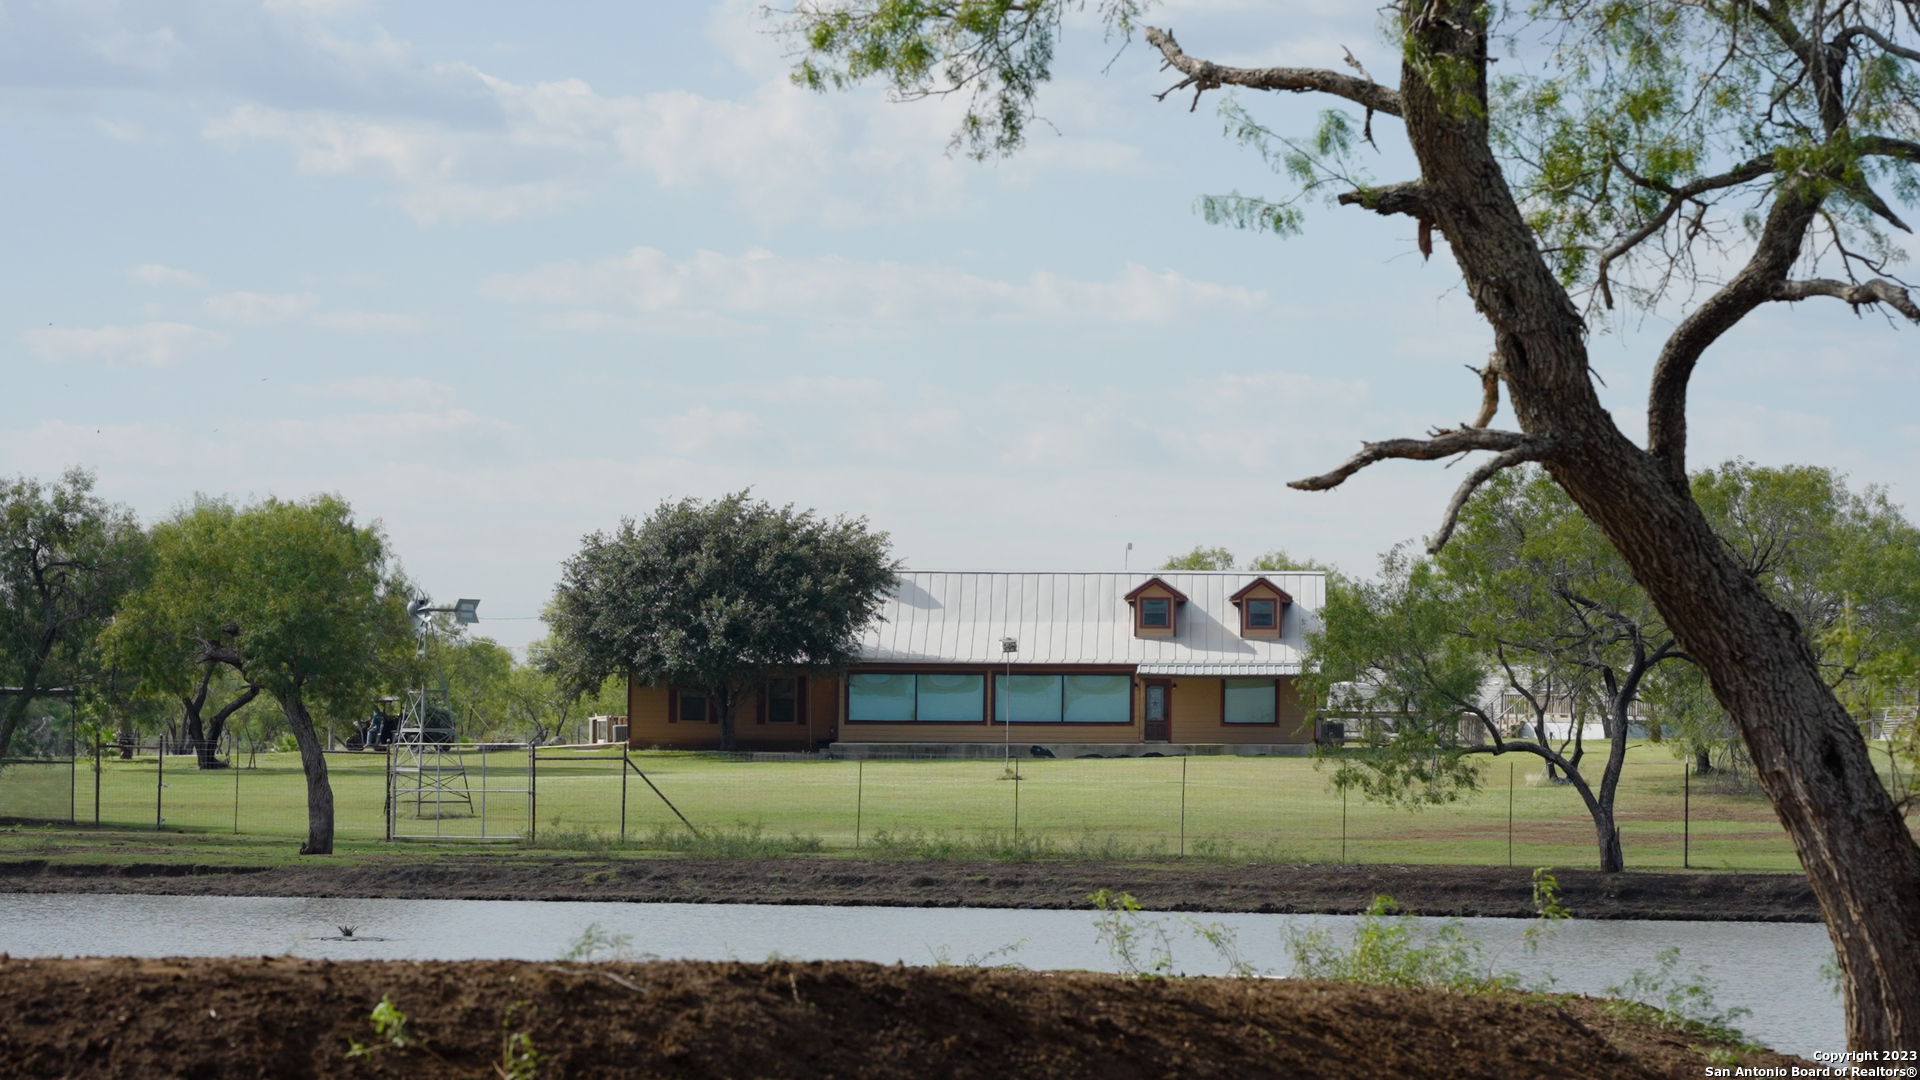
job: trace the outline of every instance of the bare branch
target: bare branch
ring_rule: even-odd
[[[1817,279],[1782,282],[1775,286],[1771,299],[1792,302],[1818,296],[1828,296],[1841,299],[1856,308],[1869,304],[1886,303],[1914,322],[1920,322],[1920,307],[1910,298],[1908,290],[1882,279],[1877,278],[1863,283],[1853,284],[1830,279]]]
[[[1338,486],[1358,471],[1377,462],[1391,459],[1434,460],[1477,450],[1508,451],[1529,442],[1526,436],[1516,432],[1481,428],[1463,428],[1439,433],[1428,439],[1395,439],[1363,444],[1363,450],[1329,473],[1292,482],[1287,486],[1302,491],[1327,490]]]
[[[1909,60],[1920,61],[1920,52],[1900,45],[1885,36],[1877,30],[1867,26],[1852,26],[1841,31],[1833,40],[1834,46],[1845,47],[1856,37],[1867,37],[1889,53]]]
[[[1429,542],[1426,550],[1429,555],[1436,554],[1445,546],[1456,526],[1458,518],[1465,504],[1475,490],[1500,471],[1526,462],[1539,460],[1551,452],[1555,445],[1551,439],[1536,439],[1527,441],[1484,462],[1470,474],[1457,489],[1445,510],[1440,528]]]
[[[1613,307],[1608,271],[1612,263],[1661,230],[1686,202],[1708,192],[1733,187],[1771,173],[1774,169],[1773,155],[1763,155],[1725,173],[1700,179],[1677,188],[1639,175],[1616,156],[1613,160],[1616,168],[1636,185],[1668,193],[1669,200],[1661,210],[1641,226],[1601,252],[1597,265],[1598,282],[1604,302],[1609,309]]]
[[[1863,156],[1877,156],[1894,157],[1915,163],[1920,163],[1920,144],[1912,141],[1881,136],[1867,136],[1855,140],[1852,147]]]
[[[1158,96],[1162,99],[1183,88],[1194,86],[1196,106],[1200,92],[1226,85],[1244,86],[1253,89],[1298,92],[1322,92],[1348,99],[1369,109],[1399,117],[1403,114],[1400,93],[1366,79],[1321,69],[1297,68],[1243,68],[1225,67],[1190,57],[1182,51],[1170,32],[1150,27],[1145,30],[1145,39],[1161,52],[1169,66],[1180,71],[1187,77]]]

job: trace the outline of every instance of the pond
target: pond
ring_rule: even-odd
[[[1094,912],[1003,909],[591,903],[575,902],[0,894],[0,951],[15,956],[250,956],[278,954],[335,959],[556,959],[568,953],[592,925],[631,956],[697,960],[848,959],[889,963],[1015,963],[1034,969],[1116,970],[1116,959],[1098,939]],[[1770,1047],[1805,1056],[1844,1048],[1843,1009],[1818,970],[1833,956],[1824,927],[1814,924],[1573,920],[1561,925],[1551,940],[1530,956],[1519,943],[1525,919],[1460,919],[1499,969],[1519,971],[1530,986],[1552,979],[1554,990],[1599,993],[1641,971],[1656,972],[1658,952],[1678,947],[1680,976],[1702,975],[1716,985],[1716,1004],[1752,1010],[1738,1026]],[[1268,974],[1289,973],[1288,934],[1327,929],[1343,940],[1358,920],[1351,916],[1209,914],[1196,919],[1231,929],[1241,960]],[[1195,975],[1224,973],[1228,963],[1180,915],[1141,914],[1169,931],[1174,970]],[[338,940],[341,926],[355,927],[355,940]]]

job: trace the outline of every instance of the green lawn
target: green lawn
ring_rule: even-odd
[[[703,831],[804,837],[828,852],[923,850],[942,841],[1017,842],[1046,851],[1127,857],[1175,855],[1327,861],[1595,866],[1592,824],[1572,787],[1544,783],[1534,760],[1484,762],[1485,790],[1453,806],[1412,812],[1341,799],[1309,759],[1220,757],[1019,761],[1017,782],[992,761],[728,762],[701,755],[651,752],[632,756],[665,797]],[[164,838],[248,858],[305,834],[305,787],[296,754],[266,753],[239,759],[237,769],[200,771],[189,758],[107,760],[98,774],[98,830],[60,831],[62,847],[87,838],[149,847]],[[622,818],[622,764],[618,752],[544,751],[530,777],[525,750],[446,759],[435,813],[435,788],[404,780],[395,830],[413,844],[452,849],[454,837],[525,838],[529,786],[535,790],[537,843],[598,846],[619,835]],[[1694,784],[1688,862],[1709,869],[1794,870],[1798,860],[1762,796],[1712,792]],[[1662,746],[1636,746],[1630,753],[1619,799],[1619,821],[1630,868],[1680,867],[1683,841],[1681,767]],[[384,756],[342,753],[328,755],[343,851],[393,850],[383,843]],[[68,769],[26,765],[0,772],[0,816],[65,816]],[[685,833],[660,796],[631,771],[624,781],[626,833],[639,854],[649,836]],[[95,822],[95,783],[90,763],[81,762],[74,804],[82,825]],[[25,827],[0,836],[0,852],[50,842],[47,829]]]

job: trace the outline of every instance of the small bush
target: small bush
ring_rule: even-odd
[[[1697,970],[1684,979],[1676,976],[1681,951],[1676,947],[1656,953],[1657,971],[1636,970],[1623,985],[1608,987],[1606,993],[1614,999],[1605,1006],[1610,1015],[1649,1022],[1688,1035],[1738,1047],[1758,1048],[1734,1025],[1752,1013],[1744,1007],[1719,1008],[1715,1000],[1715,985]]]
[[[709,827],[695,833],[680,825],[656,825],[651,832],[633,841],[636,846],[706,858],[774,858],[800,854],[815,854],[824,851],[824,842],[817,836],[788,835],[783,837],[768,835],[763,825],[755,823],[726,827]]]

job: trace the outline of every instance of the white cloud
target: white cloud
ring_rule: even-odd
[[[410,315],[352,310],[317,312],[311,319],[314,325],[330,329],[408,332],[419,330],[423,324],[420,319]]]
[[[202,303],[206,311],[221,320],[244,325],[261,326],[283,322],[312,310],[321,301],[317,295],[309,293],[270,295],[252,292],[235,292],[209,298]]]
[[[297,391],[320,397],[362,400],[394,407],[429,408],[442,406],[454,397],[452,386],[418,377],[398,378],[379,376],[365,376],[316,384],[306,384],[296,387]]]
[[[135,280],[144,284],[189,287],[203,287],[208,283],[199,275],[186,270],[159,264],[141,264],[130,269],[127,274]]]
[[[82,359],[98,359],[113,364],[123,363],[164,366],[191,354],[231,343],[231,335],[186,324],[171,322],[149,322],[132,327],[106,326],[95,329],[81,328],[47,328],[30,331],[22,336],[30,350],[44,359],[59,361]]]
[[[756,248],[737,258],[704,251],[680,262],[655,249],[638,246],[623,256],[585,265],[575,262],[549,264],[525,273],[494,276],[480,285],[482,295],[509,302],[585,308],[613,303],[653,316],[780,317],[817,321],[854,320],[885,324],[933,324],[1095,321],[1103,323],[1164,324],[1193,313],[1250,313],[1268,306],[1265,292],[1193,280],[1171,270],[1154,272],[1130,262],[1110,281],[1092,283],[1037,270],[1022,282],[989,279],[936,264],[855,261],[842,258],[790,259]],[[595,314],[574,314],[571,325],[583,330],[621,326]]]

